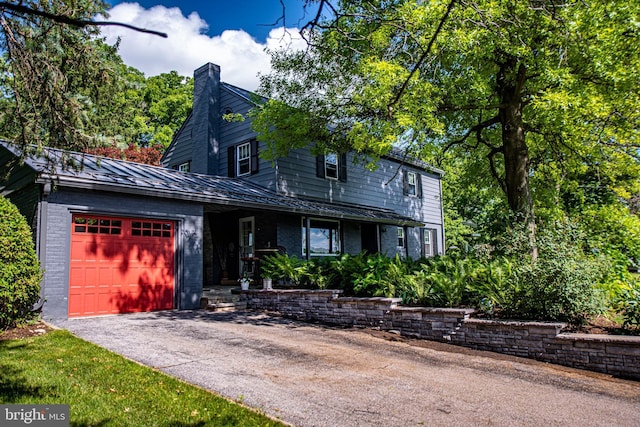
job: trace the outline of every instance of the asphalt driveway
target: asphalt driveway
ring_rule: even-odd
[[[468,350],[440,343],[403,339],[391,334],[367,330],[339,329],[298,322],[253,312],[222,313],[168,311],[163,312],[123,315],[70,320],[57,324],[83,338],[144,364],[262,410],[270,415],[297,426],[591,426],[640,426],[640,383],[493,353]]]

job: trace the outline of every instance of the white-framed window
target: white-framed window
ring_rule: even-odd
[[[329,153],[325,155],[324,159],[325,177],[328,178],[337,180],[339,177],[338,170],[338,157],[337,153]]]
[[[403,227],[397,227],[397,244],[398,248],[405,248],[405,231]]]
[[[425,257],[432,257],[436,256],[437,250],[436,238],[437,234],[437,230],[433,229],[425,228],[423,231],[423,251]]]
[[[302,218],[302,250],[303,256],[333,256],[341,254],[340,227],[340,222],[331,220],[309,219],[309,227],[307,230],[307,218]],[[307,255],[307,246],[310,252]]]
[[[347,182],[347,155],[334,152],[324,154],[316,155],[316,175],[320,178],[334,180],[343,182]]]
[[[180,172],[190,172],[190,162],[184,162],[186,163],[179,164],[177,168]]]
[[[245,143],[237,146],[236,160],[237,164],[236,166],[237,176],[247,175],[251,173],[251,143]]]
[[[406,184],[407,188],[407,195],[412,196],[417,196],[417,174],[414,172],[408,171],[407,174],[407,180]]]

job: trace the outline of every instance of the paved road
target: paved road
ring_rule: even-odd
[[[493,353],[468,350],[440,343],[403,339],[390,334],[368,330],[338,329],[297,322],[253,312],[233,313],[185,312],[161,312],[69,320],[58,325],[84,338],[132,359],[249,405],[297,426],[640,426],[640,383]]]

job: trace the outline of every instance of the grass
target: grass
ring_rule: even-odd
[[[70,426],[279,426],[283,424],[231,401],[129,360],[78,338],[66,331],[57,330],[41,336],[0,342],[0,403],[15,404],[70,404]]]

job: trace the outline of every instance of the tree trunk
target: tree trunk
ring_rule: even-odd
[[[524,125],[522,116],[523,102],[521,90],[526,78],[526,67],[520,63],[519,67],[515,58],[508,57],[500,66],[500,70],[497,77],[498,92],[501,99],[501,106],[499,112],[499,116],[502,128],[502,138],[505,174],[504,186],[509,207],[516,214],[517,220],[523,222],[528,227],[533,259],[537,259],[537,248],[535,236],[535,217],[529,182],[529,166],[528,147],[526,143]]]

